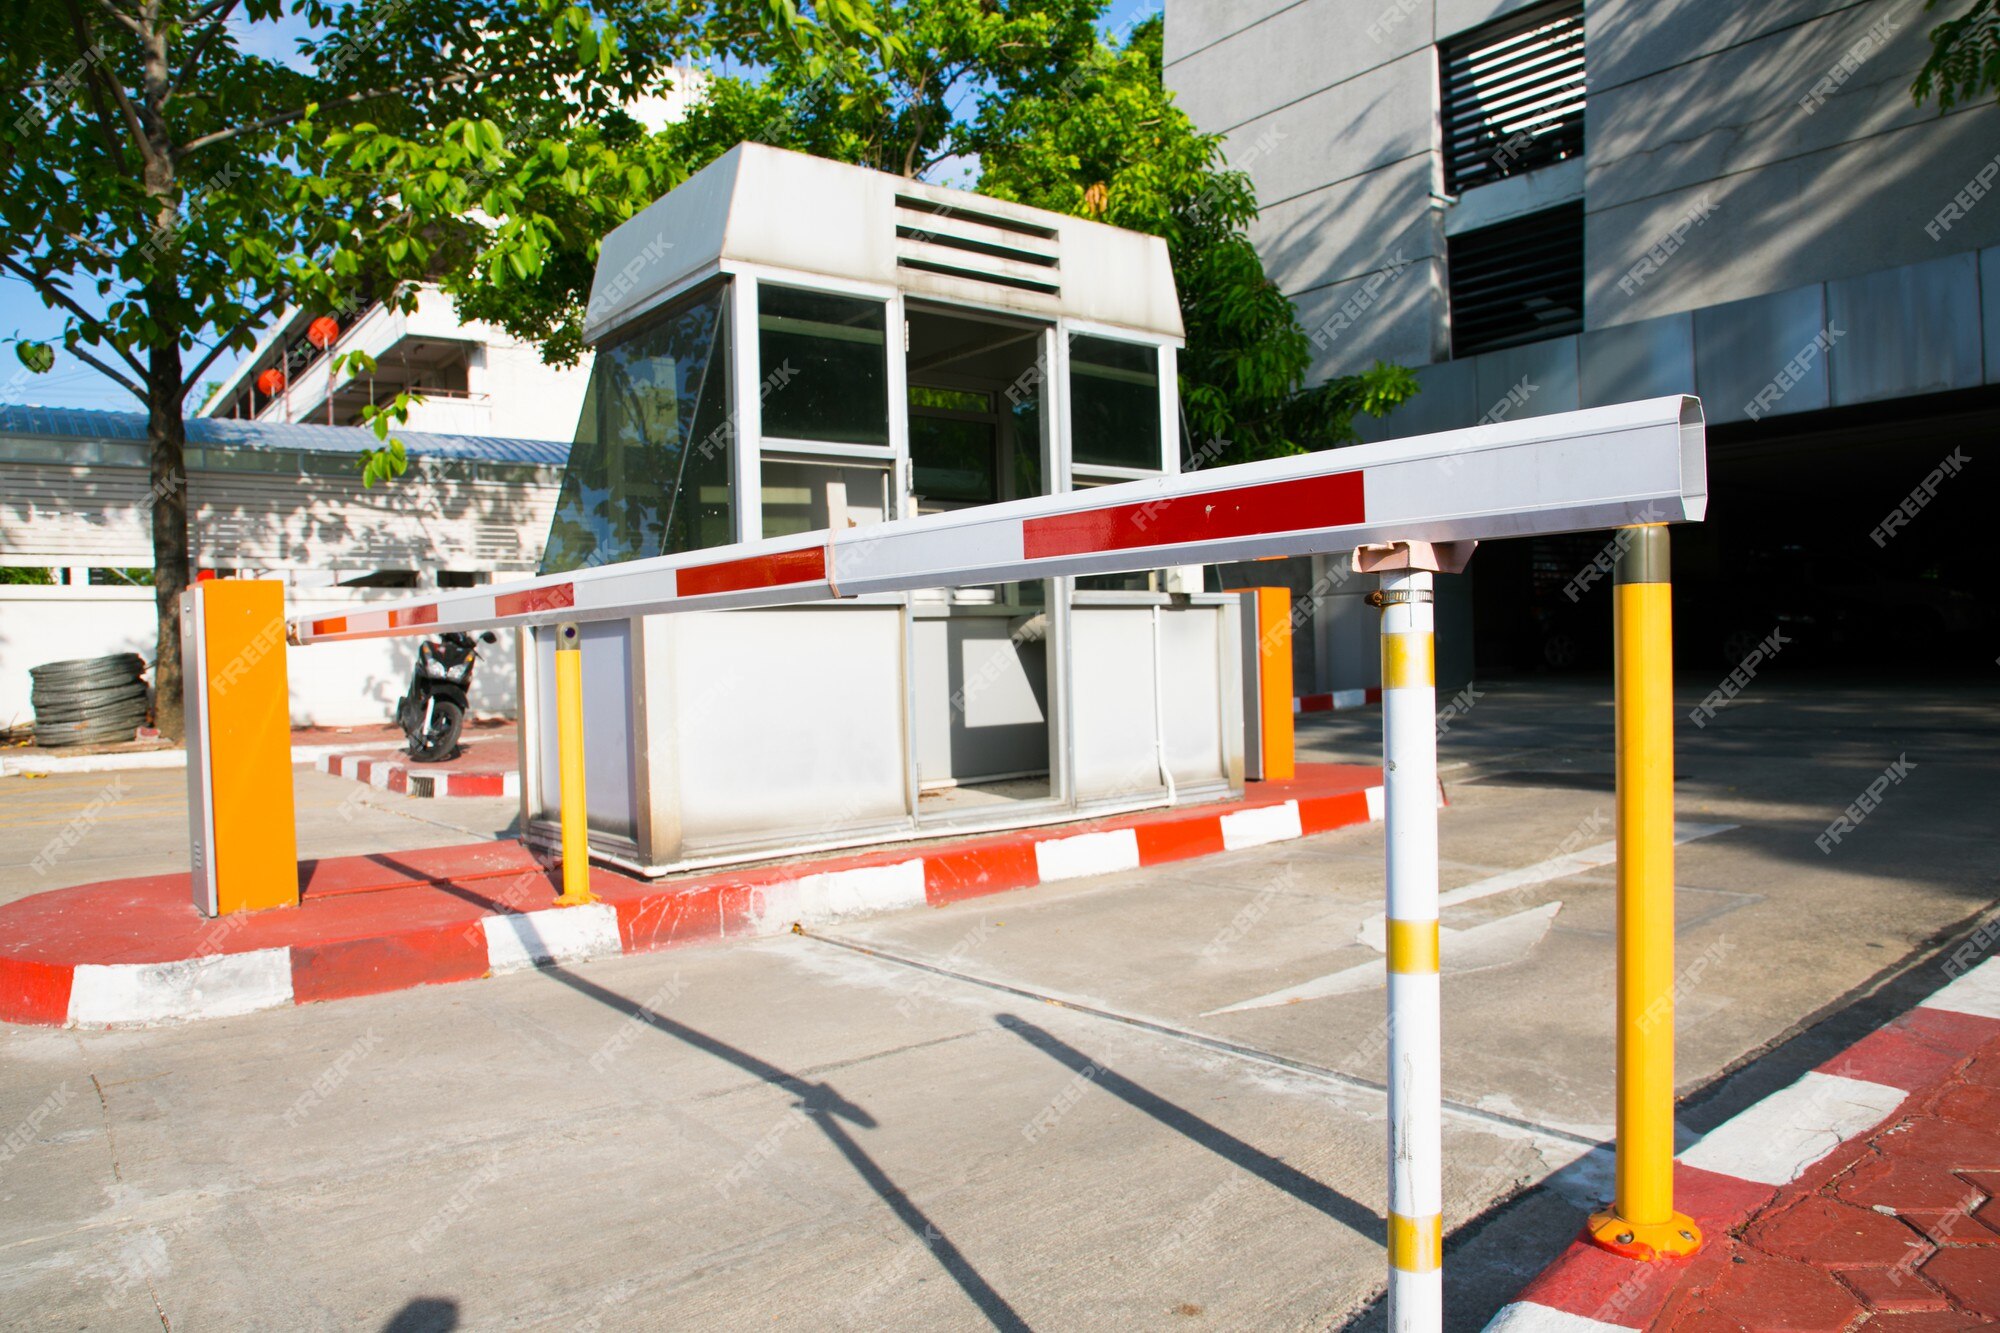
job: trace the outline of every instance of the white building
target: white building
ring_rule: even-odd
[[[407,475],[369,490],[361,486],[356,457],[377,440],[367,429],[196,419],[188,421],[187,471],[194,563],[202,571],[283,579],[293,606],[345,607],[398,596],[397,588],[466,586],[532,573],[539,563],[569,445],[562,442],[400,433],[414,459]],[[28,721],[31,666],[128,650],[152,658],[157,630],[153,587],[111,582],[91,573],[151,566],[150,477],[144,414],[0,405],[0,565],[64,571],[56,585],[0,585],[0,728]],[[383,722],[407,683],[415,640],[385,640],[298,656],[293,663],[293,722],[325,725]],[[513,653],[502,650],[475,683],[475,708],[492,713],[514,710]]]
[[[543,362],[539,347],[517,341],[492,324],[461,320],[450,297],[434,286],[420,288],[415,309],[405,314],[375,303],[338,320],[337,338],[325,349],[314,345],[308,333],[325,312],[300,308],[276,323],[200,409],[203,416],[253,421],[353,426],[370,404],[386,405],[402,390],[421,394],[406,423],[411,431],[567,441],[574,432],[592,362],[588,354],[574,367],[555,367]],[[336,358],[358,349],[376,362],[371,374],[334,375]]]

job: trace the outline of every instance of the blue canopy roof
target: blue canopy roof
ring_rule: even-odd
[[[370,429],[198,417],[186,419],[186,435],[189,446],[311,453],[357,455],[382,443]],[[96,441],[145,442],[147,418],[144,413],[0,404],[0,436]],[[414,432],[398,428],[394,432],[412,455],[484,462],[530,464],[560,468],[568,461],[570,442]]]

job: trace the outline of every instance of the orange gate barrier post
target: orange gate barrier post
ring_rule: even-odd
[[[282,583],[268,580],[215,579],[197,583],[183,594],[181,605],[192,887],[195,906],[208,917],[298,904],[299,898],[296,828],[290,742],[287,642]]]

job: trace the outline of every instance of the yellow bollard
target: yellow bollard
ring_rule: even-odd
[[[590,890],[580,636],[577,624],[565,623],[558,626],[555,659],[556,710],[557,714],[563,888],[555,903],[565,906],[597,902]]]
[[[1617,1132],[1614,1205],[1589,1219],[1588,1236],[1603,1248],[1636,1259],[1693,1253],[1703,1243],[1699,1226],[1673,1208],[1674,1110],[1674,832],[1671,595],[1668,528],[1657,524],[1624,529],[1614,574],[1617,892]]]

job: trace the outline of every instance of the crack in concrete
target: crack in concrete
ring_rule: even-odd
[[[84,1061],[90,1081],[98,1099],[103,1123],[107,1153],[115,1185],[124,1183],[105,1087],[93,1070],[88,1070],[89,1058],[79,1035],[71,1034],[79,1055]],[[157,1317],[166,1333],[171,1333],[172,1326],[151,1273],[145,1273],[144,1280]]]

